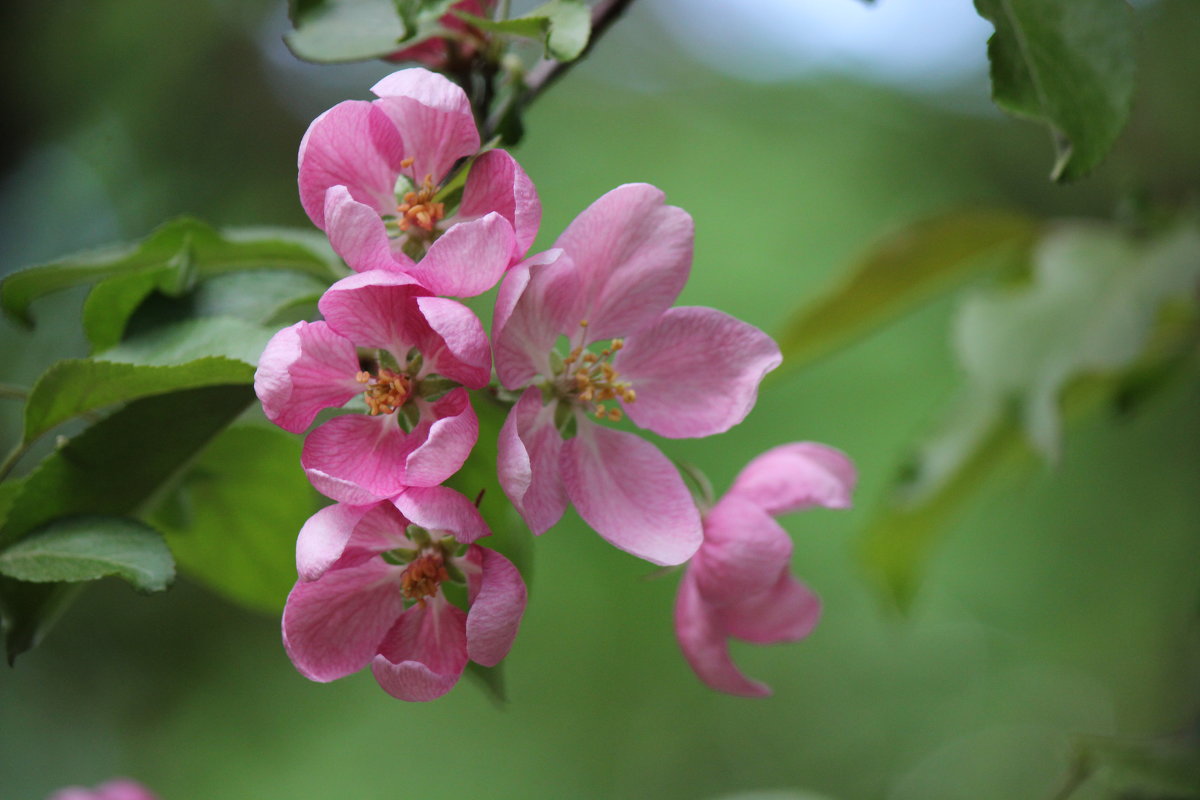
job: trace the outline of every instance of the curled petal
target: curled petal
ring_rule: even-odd
[[[492,288],[500,279],[509,266],[514,247],[513,231],[509,222],[497,213],[491,213],[481,218],[454,224],[432,244],[424,257],[406,271],[434,294],[467,297],[478,295]]]
[[[797,641],[809,635],[819,620],[821,612],[821,601],[805,584],[784,571],[773,585],[734,604],[720,607],[716,612],[721,627],[728,635],[757,644]]]
[[[388,116],[367,101],[345,101],[324,112],[311,123],[301,142],[298,159],[298,182],[301,201],[306,212],[317,228],[326,229],[324,214],[327,190],[334,186],[344,186],[355,200],[382,214],[395,210],[394,188],[403,155],[403,142]]]
[[[462,467],[478,439],[478,420],[465,389],[459,387],[432,404],[421,403],[422,409],[421,420],[410,434],[415,437],[424,437],[424,441],[415,448],[407,458],[405,466],[405,485],[422,487],[435,486],[443,482]]]
[[[355,672],[368,664],[378,651],[379,646],[404,610],[402,593],[398,590],[398,569],[377,558],[354,567],[328,570],[318,581],[298,581],[287,599],[282,622],[285,648],[294,665],[306,677],[314,681],[327,682]]]
[[[483,153],[473,163],[464,189],[462,202],[456,216],[460,222],[481,217],[496,211],[509,222],[514,232],[514,246],[510,261],[513,265],[522,259],[536,237],[542,214],[542,208],[533,182],[511,155],[504,150],[496,149]]]
[[[535,535],[543,533],[555,524],[565,512],[568,499],[559,468],[563,441],[554,424],[556,404],[542,406],[540,389],[528,388],[513,407],[500,431],[498,446],[498,479],[507,496]]]
[[[415,605],[405,611],[388,634],[372,664],[372,672],[382,688],[395,697],[408,701],[429,701],[444,695],[456,684],[468,660],[466,638],[466,614],[439,595],[422,604]]]
[[[570,261],[561,250],[554,249],[536,255],[509,271],[501,284],[493,316],[496,370],[501,382],[506,388],[515,389],[526,385],[538,374],[549,376],[551,369],[549,354],[561,333],[576,330],[583,313],[581,286],[578,275]]]
[[[658,565],[676,565],[688,560],[700,546],[702,538],[700,517],[689,492],[672,463],[655,446],[633,434],[602,427],[579,416],[577,436],[564,444],[561,461],[563,479],[568,495],[585,521],[605,539],[617,547]]]
[[[680,208],[664,205],[664,194],[649,184],[626,184],[608,192],[581,213],[568,227],[554,245],[569,255],[582,277],[582,295],[588,299],[584,315],[589,322],[588,337],[592,341],[633,334],[651,324],[672,305],[683,287],[690,272],[693,248],[694,228],[691,217]]]
[[[793,548],[791,539],[775,520],[759,507],[736,496],[726,496],[706,514],[704,521],[704,542],[688,570],[707,603],[714,604],[734,603],[749,595],[762,592],[776,583],[780,575],[787,572]]]
[[[492,533],[472,501],[462,494],[448,487],[436,486],[407,488],[393,499],[396,508],[411,522],[429,530],[448,533],[461,543],[469,543]]]
[[[812,442],[801,442],[778,446],[755,458],[739,474],[727,496],[736,496],[757,504],[770,514],[775,515],[819,506],[838,509],[849,508],[857,476],[853,464],[845,454],[834,448]]]
[[[263,405],[264,413],[272,422],[293,433],[303,433],[322,409],[339,407],[363,390],[354,378],[359,368],[357,354],[353,343],[336,333],[324,322],[309,323],[301,321],[276,333],[268,343],[259,361],[254,380],[255,391]]]
[[[326,192],[324,213],[327,233],[332,247],[353,270],[360,272],[375,269],[406,271],[412,267],[413,261],[400,250],[393,250],[384,224],[377,211],[354,199],[345,186],[333,186]]]
[[[759,682],[746,678],[732,662],[725,634],[719,628],[712,608],[706,604],[688,570],[681,582],[675,608],[675,627],[677,639],[688,662],[699,678],[712,689],[740,696],[758,697],[771,695],[770,688]]]
[[[458,159],[475,153],[481,146],[469,100],[461,88],[443,76],[418,68],[396,71],[377,82],[370,90],[379,97],[373,104],[389,117],[403,140],[405,158],[413,158],[413,165],[406,172],[420,182],[428,175],[438,183]]]
[[[429,336],[429,327],[414,299],[429,294],[408,275],[387,270],[376,269],[351,275],[336,282],[325,292],[318,303],[318,308],[331,328],[358,346],[386,349],[402,360],[410,349]]]
[[[478,567],[480,571],[468,573],[470,609],[467,616],[466,629],[468,654],[471,660],[488,667],[496,666],[508,653],[516,636],[527,601],[527,589],[518,570],[507,558],[493,550],[472,545],[467,554],[468,561]]]
[[[781,363],[781,354],[774,340],[757,328],[712,308],[678,307],[667,311],[649,328],[629,338],[612,363],[624,380],[628,380],[636,392],[636,401],[624,404],[625,411],[636,424],[670,438],[701,437],[724,432],[744,419],[756,403],[757,389],[764,375]]]
[[[423,373],[436,373],[461,383],[469,388],[481,388],[489,382],[491,375],[491,348],[481,322],[470,309],[452,299],[436,297],[418,297],[415,304],[428,325],[430,335],[423,336],[416,345],[421,351],[425,360]]]
[[[318,579],[342,556],[359,521],[371,510],[373,506],[355,506],[337,503],[319,510],[304,523],[297,538],[296,555],[297,570],[301,581],[312,581]]]

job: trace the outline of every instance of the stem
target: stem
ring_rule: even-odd
[[[0,398],[21,399],[25,399],[29,396],[30,390],[24,387],[5,383],[0,383]]]
[[[511,0],[500,0],[497,11],[496,18],[499,21],[504,21],[508,19],[510,15],[510,4]]]
[[[9,453],[0,465],[0,481],[4,480],[16,465],[28,448],[30,443],[20,442]]]
[[[591,9],[592,18],[591,33],[586,47],[577,59],[566,63],[546,58],[533,67],[526,76],[525,89],[488,117],[482,139],[487,140],[494,136],[502,120],[513,109],[524,109],[533,103],[544,91],[589,54],[596,43],[628,8],[634,0],[602,0]]]

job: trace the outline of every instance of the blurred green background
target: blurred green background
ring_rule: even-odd
[[[1132,418],[1096,414],[1071,430],[1062,462],[994,479],[944,536],[909,616],[892,613],[856,561],[856,539],[914,443],[944,409],[960,379],[946,338],[954,298],[943,298],[847,349],[771,384],[748,421],[717,439],[663,443],[667,454],[699,464],[722,491],[750,457],[780,442],[815,439],[846,450],[862,477],[853,512],[815,511],[783,520],[797,542],[793,568],[821,594],[827,612],[813,636],[801,644],[733,648],[739,665],[776,690],[759,702],[715,694],[696,681],[675,646],[671,618],[676,576],[652,578],[652,568],[608,546],[571,516],[537,542],[531,603],[507,666],[509,705],[500,709],[470,679],[435,704],[405,704],[385,696],[366,672],[326,686],[308,682],[293,670],[279,642],[278,619],[238,609],[183,578],[166,594],[143,598],[113,579],[92,586],[40,647],[0,672],[0,798],[41,798],[57,786],[132,775],[169,800],[216,798],[715,798],[755,789],[798,789],[837,800],[1049,799],[1065,781],[1075,734],[1153,737],[1195,729],[1200,698],[1200,415],[1200,379],[1179,380]],[[774,331],[874,238],[920,216],[961,207],[1006,206],[1045,216],[1110,216],[1135,196],[1178,202],[1200,185],[1195,4],[1163,1],[1140,9],[1142,50],[1134,120],[1096,176],[1068,188],[1049,184],[1050,146],[1043,131],[992,111],[983,75],[919,94],[820,73],[772,85],[743,83],[697,64],[664,33],[662,17],[639,7],[531,111],[518,157],[538,186],[545,212],[539,245],[546,247],[581,208],[622,181],[652,181],[696,218],[696,264],[681,302],[714,306]],[[342,98],[363,97],[388,64],[318,67],[295,62],[278,39],[286,25],[280,1],[61,0],[52,4],[10,4],[0,15],[8,62],[0,198],[0,272],[115,239],[140,237],[165,218],[188,212],[219,225],[307,223],[295,194],[295,149],[310,118]],[[41,301],[33,335],[0,320],[0,380],[29,385],[52,359],[86,353],[78,327],[79,293]],[[0,442],[17,437],[19,404],[0,399]],[[1109,796],[1088,786],[1075,797]]]

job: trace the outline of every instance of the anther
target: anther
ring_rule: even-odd
[[[414,158],[409,157],[402,160],[400,164],[402,168],[406,169],[412,166],[414,162]]]

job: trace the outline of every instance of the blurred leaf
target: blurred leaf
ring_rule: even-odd
[[[274,331],[233,317],[201,317],[162,325],[130,337],[120,344],[102,353],[100,357],[107,361],[156,366],[181,365],[200,359],[215,357],[240,361],[246,365],[254,366]]]
[[[490,32],[533,39],[543,42],[547,56],[562,61],[571,61],[579,57],[587,46],[591,29],[591,15],[587,6],[579,0],[552,0],[521,17],[500,21],[494,21],[459,11],[453,12],[476,28]]]
[[[284,41],[295,56],[308,61],[326,63],[361,60],[387,55],[398,50],[410,33],[401,15],[396,0],[292,0],[290,16],[295,29],[284,36]]]
[[[1183,798],[1200,796],[1200,750],[1195,739],[1165,740],[1131,740],[1108,737],[1086,736],[1079,739],[1076,744],[1081,771],[1101,775],[1104,785],[1112,790],[1124,792],[1123,796],[1133,797],[1132,791],[1138,791],[1137,797]],[[1155,792],[1149,796],[1143,792]]]
[[[502,708],[508,701],[503,661],[493,667],[486,667],[473,661],[469,661],[466,668],[466,673],[478,683],[492,702]]]
[[[253,390],[247,385],[225,385],[185,390],[136,400],[66,442],[23,479],[21,491],[15,496],[5,524],[0,529],[0,546],[10,545],[28,532],[56,518],[78,514],[131,515],[163,488],[202,448],[254,400]]]
[[[76,359],[60,361],[51,366],[34,385],[25,407],[24,442],[29,442],[66,420],[116,403],[128,402],[138,398],[203,386],[223,385],[252,382],[254,370],[248,363],[219,357],[200,359],[176,366],[146,366],[89,359]]]
[[[0,576],[0,626],[3,632],[7,661],[11,667],[18,655],[36,646],[86,584],[78,583],[29,583]]]
[[[479,418],[480,428],[478,442],[462,468],[445,483],[473,499],[481,496],[479,508],[494,535],[479,541],[480,545],[494,549],[507,557],[519,570],[528,588],[532,587],[533,553],[533,536],[500,487],[497,474],[498,437],[509,408],[488,397],[484,391],[473,393],[472,403]]]
[[[1029,250],[1039,226],[1029,217],[1002,211],[970,211],[955,213],[919,222],[877,242],[853,264],[833,289],[793,317],[777,338],[785,359],[781,372],[799,367],[848,344],[882,324],[979,274]]]
[[[300,304],[315,304],[331,283],[299,272],[250,270],[215,276],[200,283],[192,294],[192,313],[197,316],[227,316],[265,325],[287,309]]]
[[[1200,275],[1200,235],[1194,228],[1182,228],[1140,246],[1109,230],[1085,225],[1060,228],[1038,246],[1033,283],[1018,289],[1001,289],[963,304],[961,321],[967,323],[968,385],[952,411],[918,451],[865,531],[861,549],[868,568],[903,609],[913,599],[923,565],[951,518],[1002,469],[1035,464],[1034,453],[1056,452],[1061,416],[1076,420],[1123,396],[1128,384],[1170,366],[1189,370],[1194,362],[1179,355],[1194,352],[1196,326],[1162,316],[1165,302],[1174,294],[1188,292]]]
[[[1133,365],[1143,353],[1165,303],[1174,296],[1185,302],[1200,280],[1200,230],[1184,226],[1143,246],[1112,229],[1074,224],[1057,228],[1045,237],[1034,253],[1034,273],[1032,285],[972,296],[962,305],[954,329],[954,341],[969,380],[990,396],[1018,401],[1024,428],[1039,451],[1048,458],[1057,456],[1060,434],[1058,399],[1064,385],[1078,375],[1116,372]]]
[[[1071,180],[1089,173],[1102,159],[1127,121],[1134,87],[1134,31],[1132,10],[1124,0],[974,0],[978,13],[994,25],[995,31],[988,44],[993,100],[1007,112],[1048,124],[1056,144],[1057,158],[1051,173],[1052,180]]]
[[[147,518],[165,535],[181,569],[234,602],[268,613],[279,613],[296,578],[295,541],[302,524],[320,507],[319,499],[299,466],[302,439],[274,428],[237,426],[224,431],[204,451],[163,503]]]
[[[35,583],[88,581],[114,575],[124,579],[141,592],[163,591],[174,580],[175,570],[171,554],[159,533],[142,522],[124,517],[79,516],[57,520],[29,535],[0,553],[0,573],[15,579]]]
[[[20,491],[22,487],[22,479],[10,480],[0,483],[0,526],[3,526],[16,496]]]
[[[29,304],[45,294],[114,277],[150,273],[154,275],[109,286],[92,305],[90,327],[102,341],[112,341],[114,328],[119,330],[128,314],[154,288],[175,296],[191,289],[198,278],[232,271],[254,269],[279,269],[301,271],[329,281],[339,276],[327,248],[307,234],[267,228],[254,228],[219,232],[201,221],[182,217],[163,224],[136,245],[118,245],[75,255],[53,263],[29,268],[10,274],[0,285],[0,307],[18,321],[32,326]],[[102,309],[105,299],[117,304],[108,315]]]

